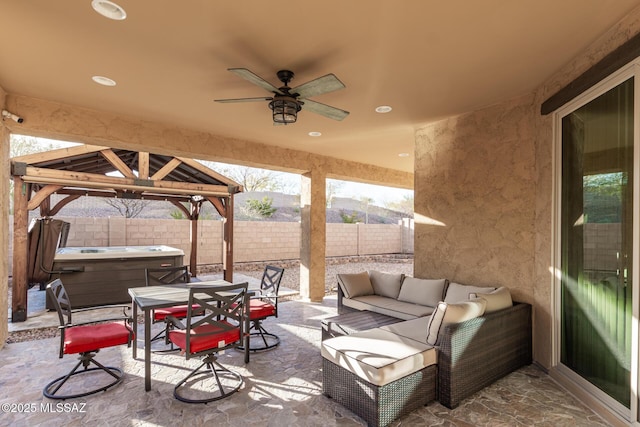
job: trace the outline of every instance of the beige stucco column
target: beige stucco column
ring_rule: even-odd
[[[10,154],[9,145],[10,133],[0,118],[0,160],[2,167],[0,167],[0,212],[4,212],[0,217],[0,252],[7,254],[9,253],[9,215],[5,214],[9,212],[9,169],[10,165],[9,160]],[[8,336],[8,317],[4,314],[8,313],[8,257],[3,255],[0,259],[0,311],[3,315],[0,316],[0,349],[4,344]],[[0,87],[0,110],[4,109],[6,96],[4,90]]]
[[[301,229],[300,270],[300,295],[306,301],[321,302],[325,294],[325,267],[326,231],[326,172],[319,166],[314,165],[311,171],[302,175],[301,180]]]

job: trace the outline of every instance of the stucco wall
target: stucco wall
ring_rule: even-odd
[[[429,125],[419,130],[416,135],[415,210],[415,273],[416,277],[437,278],[443,277],[460,283],[509,287],[515,299],[533,303],[534,220],[535,216],[535,141],[533,128],[535,109],[531,95],[472,113],[446,119]]]
[[[548,369],[552,364],[553,317],[552,236],[553,134],[552,115],[541,116],[540,105],[549,97],[640,31],[640,10],[636,9],[530,94],[473,112],[427,125],[416,132],[415,195],[416,226],[414,270],[417,277],[445,277],[465,283],[509,286],[515,298],[534,304],[534,360]]]

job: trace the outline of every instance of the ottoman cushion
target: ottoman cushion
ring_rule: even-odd
[[[372,384],[379,386],[385,385],[436,363],[437,359],[436,350],[433,346],[410,339],[380,328],[365,331],[329,339],[322,342],[321,353],[324,358],[348,370],[354,374]]]

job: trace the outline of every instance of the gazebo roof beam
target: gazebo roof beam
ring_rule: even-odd
[[[33,164],[45,162],[57,162],[63,160],[61,159],[73,158],[73,156],[80,156],[101,151],[106,149],[110,149],[110,147],[102,146],[79,145],[77,146],[69,147],[38,153],[25,155],[12,158],[11,161]]]
[[[117,155],[110,149],[107,150],[103,150],[99,153],[124,176],[130,178],[136,178],[136,176],[133,172],[131,168]]]
[[[107,189],[103,190],[97,189],[65,188],[57,191],[54,193],[61,195],[75,195],[110,198],[114,198],[118,195],[115,190]],[[191,195],[171,194],[163,194],[142,192],[141,196],[144,200],[171,201],[183,202],[187,203],[191,201]]]
[[[116,177],[86,173],[63,171],[31,167],[26,167],[26,174],[21,177],[25,182],[45,184],[53,184],[84,188],[98,188],[125,189],[138,192],[169,193],[188,195],[196,195],[220,197],[229,196],[228,186],[218,185],[187,183],[168,181],[141,180],[136,178]]]

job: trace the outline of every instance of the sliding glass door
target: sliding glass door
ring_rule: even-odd
[[[629,77],[580,107],[561,115],[561,160],[559,234],[559,265],[561,273],[559,300],[559,352],[560,362],[577,375],[626,408],[630,408],[630,391],[632,343],[632,277],[634,237],[633,185],[634,165],[634,77]]]

